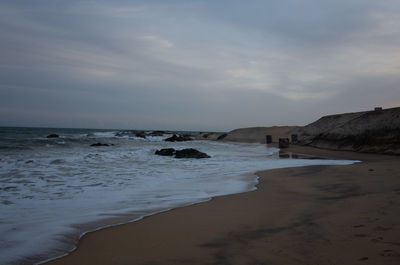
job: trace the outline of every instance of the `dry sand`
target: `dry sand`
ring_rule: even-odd
[[[78,248],[69,255],[47,264],[300,264],[400,264],[400,157],[347,152],[327,151],[304,147],[292,147],[287,151],[330,157],[361,160],[364,162],[346,166],[314,166],[273,170],[258,172],[260,179],[257,191],[214,198],[208,202],[176,209],[145,218],[141,221],[104,229],[86,235],[80,240]]]

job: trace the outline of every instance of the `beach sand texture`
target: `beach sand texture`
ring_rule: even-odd
[[[86,234],[80,241],[77,249],[67,256],[45,264],[400,264],[400,157],[337,151],[328,151],[307,147],[293,146],[286,151],[344,159],[356,159],[364,162],[345,166],[314,166],[271,170],[256,173],[261,177],[256,191],[213,198],[211,201],[177,209],[147,217],[140,221],[104,229]]]

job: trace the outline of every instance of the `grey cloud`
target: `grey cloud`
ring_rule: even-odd
[[[242,126],[300,124],[310,122],[321,114],[366,108],[372,105],[393,106],[399,99],[397,94],[399,61],[396,57],[399,40],[400,17],[396,13],[400,5],[393,1],[378,2],[374,1],[255,1],[245,4],[241,1],[175,1],[34,1],[6,1],[0,4],[0,101],[1,125],[46,125],[78,127],[82,126],[97,127],[209,129],[224,130]]]

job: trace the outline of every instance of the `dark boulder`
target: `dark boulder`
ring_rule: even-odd
[[[166,133],[163,131],[153,131],[147,135],[151,136],[162,136]]]
[[[177,136],[175,133],[173,136],[165,139],[164,141],[175,142],[190,141],[193,139],[188,135],[181,135]]]
[[[177,150],[175,153],[175,158],[198,158],[196,159],[203,158],[210,158],[210,156],[205,153],[204,153],[192,148],[187,148],[189,149]]]
[[[51,134],[46,137],[48,138],[59,138],[59,135],[57,134]]]
[[[145,140],[146,136],[144,132],[136,132],[135,135],[136,137],[143,138],[144,138]]]
[[[171,148],[167,148],[159,150],[158,150],[154,153],[157,155],[166,156],[170,156],[174,155],[175,151],[175,149]]]
[[[102,143],[98,142],[98,143],[91,144],[90,146],[94,147],[105,146],[109,146],[109,144]]]

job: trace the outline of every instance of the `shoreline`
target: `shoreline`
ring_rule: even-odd
[[[181,206],[174,207],[154,212],[151,212],[147,214],[142,215],[134,219],[124,222],[116,223],[105,225],[86,231],[81,234],[71,250],[64,254],[60,255],[56,257],[45,259],[47,260],[38,261],[33,264],[37,265],[46,264],[53,261],[60,259],[61,259],[66,256],[67,256],[78,248],[79,242],[86,234],[92,233],[117,226],[128,224],[141,221],[142,219],[150,217],[154,215],[161,214],[161,213],[170,211],[177,208],[188,207],[195,204],[207,202],[213,199],[213,197],[205,200],[181,205]]]
[[[302,205],[299,209],[287,212],[282,212],[282,208],[291,208],[290,197],[280,196],[281,189],[273,190],[271,186],[266,187],[265,182],[287,188],[284,183],[280,183],[276,178],[285,174],[297,174],[318,175],[319,171],[331,168],[352,167],[359,163],[363,169],[371,163],[382,161],[396,162],[396,157],[348,152],[326,150],[295,146],[286,150],[291,152],[315,155],[321,155],[341,159],[363,160],[363,162],[345,166],[312,166],[275,169],[257,172],[259,182],[255,191],[214,197],[210,200],[173,209],[142,218],[138,221],[100,229],[94,232],[86,233],[79,241],[77,249],[67,255],[44,264],[144,264],[150,261],[154,264],[242,264],[241,259],[260,262],[262,258],[269,259],[273,258],[278,263],[285,263],[302,264],[300,257],[291,260],[277,258],[275,254],[261,255],[267,251],[253,251],[252,255],[240,255],[231,261],[216,260],[218,251],[223,248],[228,252],[237,248],[238,241],[248,240],[260,243],[258,237],[262,238],[267,234],[282,234],[296,227],[300,229],[306,223],[310,225],[313,221],[300,219],[290,225],[289,220],[297,220],[293,213],[307,209],[308,201],[304,199],[296,202],[296,208]],[[276,196],[274,203],[268,201],[268,207],[261,212],[256,209],[262,202],[255,194],[270,197]],[[391,258],[398,263],[400,255],[393,253],[400,253],[399,246],[395,249],[389,249],[387,259]],[[227,211],[226,208],[233,208],[237,205],[242,205],[252,201],[241,210]],[[294,186],[303,187],[301,192],[310,191],[310,187],[305,187],[301,181]],[[220,234],[234,235],[233,238],[217,239]],[[273,218],[265,218],[269,211],[276,212]],[[346,196],[346,186],[336,186]],[[399,224],[399,216],[394,216],[395,225]],[[335,193],[335,182],[329,191]],[[344,200],[353,199],[360,196],[349,196]],[[293,236],[287,235],[283,238],[294,240]],[[399,197],[394,196],[396,199],[394,204],[398,206]],[[400,170],[396,169],[395,176],[400,176]],[[246,227],[259,227],[263,228],[252,230]],[[173,226],[172,231],[163,226]],[[349,186],[350,192],[356,188]],[[398,178],[396,184],[400,187]],[[392,233],[398,236],[398,231]],[[368,236],[358,236],[363,239]],[[286,239],[280,239],[281,244]],[[330,188],[326,187],[325,194]],[[264,220],[258,223],[257,219]],[[359,262],[354,259],[350,262]],[[196,219],[190,218],[196,215]],[[185,220],[189,223],[181,223]],[[180,231],[184,227],[185,232]]]

